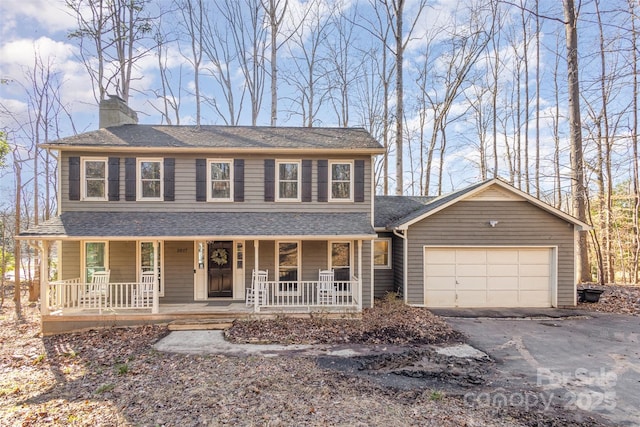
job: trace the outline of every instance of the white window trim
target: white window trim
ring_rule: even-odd
[[[275,202],[301,202],[301,181],[302,169],[301,160],[277,160],[275,167]],[[296,198],[280,198],[280,183],[279,166],[282,164],[297,164],[298,169],[297,180],[297,194]]]
[[[330,160],[328,167],[328,179],[329,183],[328,190],[328,198],[329,202],[353,202],[354,198],[354,161],[338,160]],[[346,164],[350,165],[350,171],[349,198],[334,198],[332,190],[333,183],[332,170],[332,164]]]
[[[136,201],[164,201],[164,158],[137,158],[136,167]],[[144,162],[160,162],[160,193],[159,197],[142,197],[142,188],[141,165]]]
[[[160,259],[158,261],[158,266],[160,269],[162,277],[161,278],[159,294],[160,297],[164,297],[166,277],[164,266],[164,241],[142,240],[136,242],[136,264],[137,268],[136,275],[138,281],[141,280],[140,273],[142,269],[142,258],[141,243],[148,243],[157,244],[159,248],[160,255]]]
[[[298,282],[302,281],[301,280],[301,252],[302,242],[298,240],[279,240],[281,241],[276,241],[275,267],[276,276],[275,277],[276,282],[279,282],[280,274],[280,264],[279,260],[280,256],[279,248],[282,243],[297,243],[297,264],[296,268],[298,273]]]
[[[392,238],[376,238],[373,242],[373,264],[375,269],[392,269]],[[387,265],[375,265],[375,241],[388,241],[387,250]]]
[[[86,263],[86,247],[88,243],[104,243],[105,247],[105,258],[103,267],[106,272],[110,269],[109,264],[109,240],[85,240],[81,242],[82,246],[81,253],[81,281],[85,281],[86,279],[87,268]]]
[[[108,159],[105,157],[81,157],[81,201],[107,201],[108,197]],[[99,162],[103,162],[105,166],[104,187],[104,197],[88,197],[86,193],[87,193],[86,177],[86,162]]]
[[[234,202],[234,159],[207,159],[207,202]],[[229,177],[230,183],[230,192],[228,198],[215,198],[211,196],[212,191],[211,186],[211,163],[225,163],[229,164],[230,168],[230,173]]]
[[[328,241],[328,269],[334,269],[332,257],[332,245],[335,243],[347,243],[349,246],[349,281],[353,275],[354,251],[354,244],[350,241],[340,240]],[[342,265],[336,268],[344,268]]]

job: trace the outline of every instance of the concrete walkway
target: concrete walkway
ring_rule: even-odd
[[[231,343],[225,340],[222,331],[214,330],[198,330],[194,331],[174,331],[153,345],[156,350],[163,352],[189,354],[218,354],[230,356],[252,356],[275,357],[285,355],[290,356],[308,356],[315,357],[320,356],[349,357],[366,356],[379,354],[400,353],[417,348],[417,346],[344,344],[336,345],[323,344],[309,345],[244,344]],[[435,347],[426,345],[421,347],[434,348],[436,352],[447,355],[465,358],[476,358],[481,359],[488,356],[467,344],[456,344]]]

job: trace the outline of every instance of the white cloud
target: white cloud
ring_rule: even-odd
[[[3,17],[3,37],[8,37],[7,32],[24,31],[32,26],[23,26],[25,18],[31,19],[37,22],[42,28],[46,28],[49,32],[63,31],[73,27],[75,24],[75,19],[69,14],[63,1],[41,0],[2,0],[0,3],[0,13]],[[16,22],[22,22],[19,26]]]

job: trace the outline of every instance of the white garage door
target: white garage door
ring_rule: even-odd
[[[550,248],[425,248],[425,304],[430,307],[551,307],[552,274],[551,267],[552,253]]]

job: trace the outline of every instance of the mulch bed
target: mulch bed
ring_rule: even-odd
[[[238,343],[320,344],[409,344],[413,345],[428,344],[437,344],[463,341],[463,335],[453,329],[442,319],[424,308],[406,306],[401,300],[390,297],[376,302],[375,309],[364,309],[361,319],[330,319],[320,314],[307,319],[295,319],[283,316],[268,320],[241,320],[234,322],[233,326],[225,332],[227,340]]]

